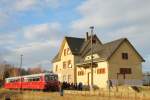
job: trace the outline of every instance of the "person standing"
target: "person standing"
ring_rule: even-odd
[[[83,87],[83,85],[81,81],[79,84],[79,90],[82,91]]]
[[[64,94],[64,82],[62,83],[60,83],[60,96],[63,96]]]
[[[107,82],[109,90],[111,90],[109,89],[113,87],[113,86],[112,82],[113,81],[109,80]]]

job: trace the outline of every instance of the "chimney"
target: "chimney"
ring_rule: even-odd
[[[88,40],[89,36],[88,32],[86,32],[86,40]]]

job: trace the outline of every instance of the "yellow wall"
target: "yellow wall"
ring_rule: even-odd
[[[129,44],[126,40],[118,49],[113,55],[109,61],[109,79],[117,79],[117,73],[121,72],[118,70],[121,68],[131,68],[132,70],[132,74],[126,74],[125,77],[126,80],[132,80],[130,79],[137,81],[135,80],[139,81],[142,80],[142,69],[141,60],[140,58],[134,50]],[[122,58],[122,54],[123,52],[128,53],[128,60],[123,60]],[[119,75],[119,79],[122,79],[123,77],[123,75]]]
[[[94,85],[99,87],[102,88],[107,87],[108,73],[108,66],[107,62],[100,62],[99,61],[98,66],[97,68],[93,68],[93,83]],[[77,74],[77,83],[81,82],[85,85],[88,85],[88,78],[89,77],[89,81],[90,80],[91,80],[91,77],[90,77],[91,73],[91,71],[89,67],[88,69],[80,68],[78,66],[77,71],[77,72],[83,70],[84,71],[84,75],[82,76],[78,76]],[[105,68],[105,72],[106,70],[105,74],[97,74],[97,69],[99,69],[100,68]],[[90,75],[88,76],[88,72],[89,74],[90,72]],[[89,82],[89,86],[90,84],[90,82]]]
[[[76,64],[80,62],[82,60],[80,56],[74,56],[74,77],[75,81],[73,82],[77,83],[77,68]]]
[[[101,88],[107,87],[108,73],[108,63],[106,62],[99,62],[98,64],[98,68],[97,69],[101,68],[105,68],[105,73],[103,74],[96,74],[94,78],[94,81],[95,85],[96,85]]]
[[[74,74],[74,56],[71,54],[64,56],[64,49],[65,49],[69,48],[67,42],[65,42],[63,49],[62,47],[63,51],[61,55],[61,60],[58,62],[53,63],[53,72],[58,74],[59,75],[59,79],[60,81],[64,81],[63,78],[64,74],[66,77],[66,81],[68,82],[68,75],[71,75],[71,80],[69,82],[74,82],[75,81]],[[72,68],[68,68],[68,61],[71,60]],[[66,69],[63,69],[63,62],[66,61],[67,62],[66,65],[67,66]],[[56,72],[55,68],[56,70],[56,65],[58,65],[58,71]]]

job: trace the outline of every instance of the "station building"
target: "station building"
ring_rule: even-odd
[[[142,62],[144,62],[143,58],[134,47],[127,38],[122,38],[106,43],[101,42],[95,33],[92,37],[93,39],[91,44],[91,36],[90,34],[89,36],[87,32],[85,38],[71,37],[64,37],[59,50],[55,57],[54,57],[52,61],[53,65],[53,72],[58,74],[59,78],[59,80],[63,82],[64,81],[71,83],[77,83],[81,82],[85,85],[90,85],[91,83],[91,45],[92,43],[93,59],[92,67],[93,69],[93,83],[94,85],[100,87],[98,88],[103,88],[107,87],[107,80],[111,80],[113,85],[142,85]]]

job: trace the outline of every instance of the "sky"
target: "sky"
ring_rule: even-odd
[[[19,67],[20,61],[20,55],[23,54],[23,67],[26,68],[40,66],[44,69],[50,70],[52,67],[51,61],[56,54],[59,50],[62,41],[65,36],[81,37],[81,38],[85,37],[85,33],[90,31],[89,26],[95,26],[94,32],[100,39],[104,43],[124,37],[128,38],[131,43],[133,44],[136,49],[143,57],[147,61],[143,63],[143,72],[150,71],[150,32],[150,0],[0,0],[0,62],[7,62]]]

